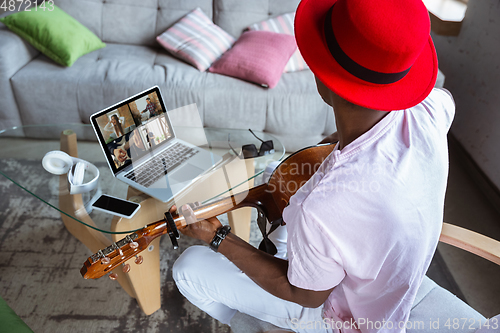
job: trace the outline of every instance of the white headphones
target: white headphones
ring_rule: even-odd
[[[68,174],[69,194],[79,194],[89,192],[96,188],[100,174],[96,166],[82,159],[72,157],[61,151],[51,151],[46,154],[42,160],[42,167],[50,173],[57,175]],[[83,183],[86,169],[94,176],[92,180],[86,183]]]

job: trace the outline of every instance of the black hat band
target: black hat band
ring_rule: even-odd
[[[382,84],[390,84],[401,80],[409,71],[411,67],[401,72],[393,73],[384,73],[371,70],[359,64],[349,57],[341,48],[336,39],[332,28],[331,21],[333,6],[332,6],[327,13],[324,24],[325,40],[331,54],[338,64],[351,74],[360,79],[371,83]]]

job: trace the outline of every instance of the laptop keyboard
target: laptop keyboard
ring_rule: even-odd
[[[145,187],[148,187],[159,179],[190,158],[199,152],[199,150],[193,149],[180,143],[176,143],[162,152],[153,159],[136,168],[125,175],[125,177],[140,184]]]

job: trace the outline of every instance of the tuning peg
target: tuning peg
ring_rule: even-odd
[[[118,277],[119,276],[115,273],[111,273],[110,275],[109,273],[109,278],[112,280],[116,280]]]
[[[122,268],[122,269],[124,273],[128,273],[130,270],[130,265],[128,264],[124,264]]]
[[[134,241],[135,242],[131,242],[129,246],[131,247],[129,248],[136,249],[139,245],[138,243]]]
[[[106,257],[105,257],[101,259],[101,263],[105,265],[108,265],[110,262],[110,258]]]
[[[141,256],[136,256],[136,258],[134,262],[138,265],[142,264],[143,260],[143,257]]]

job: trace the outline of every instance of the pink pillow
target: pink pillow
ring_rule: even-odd
[[[274,32],[287,34],[294,35],[294,26],[295,12],[285,14],[271,18],[261,22],[253,24],[246,29],[251,31],[258,30],[270,31]],[[305,62],[301,55],[299,50],[297,49],[291,57],[288,62],[284,69],[284,72],[291,72],[303,70],[308,69],[308,65]]]
[[[249,31],[243,33],[230,50],[223,54],[221,58],[214,63],[209,69],[210,72],[235,77],[262,85],[271,88],[275,87],[279,81],[284,68],[291,56],[297,48],[294,36],[266,31]]]

